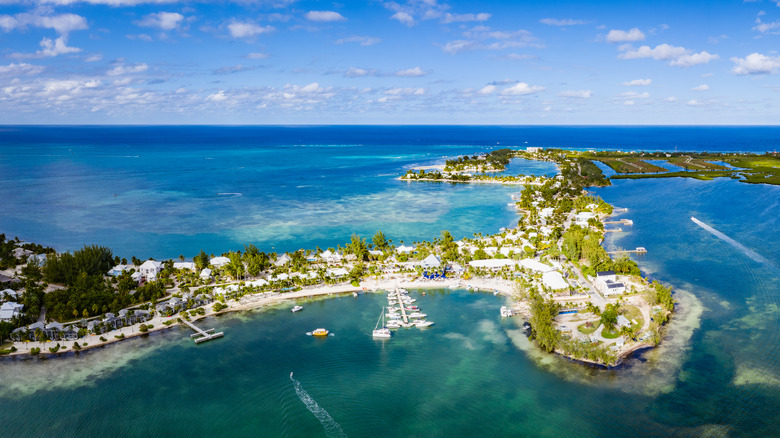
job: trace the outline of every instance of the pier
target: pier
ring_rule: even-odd
[[[209,329],[204,331],[185,319],[182,318],[181,321],[197,333],[195,333],[189,336],[194,339],[196,344],[208,341],[214,339],[219,338],[224,336],[224,332],[213,333],[215,329]]]
[[[642,247],[638,247],[634,250],[621,250],[606,252],[609,254],[615,254],[634,253],[647,253],[647,252],[646,248]]]
[[[408,317],[406,313],[405,306],[402,299],[402,295],[399,289],[395,290],[396,295],[402,315],[402,318],[405,324],[409,323]]]
[[[629,225],[633,225],[633,221],[630,219],[620,219],[622,220],[614,221],[604,221],[603,224],[614,224]]]

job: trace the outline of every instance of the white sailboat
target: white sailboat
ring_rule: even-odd
[[[390,338],[392,335],[390,330],[385,325],[384,317],[385,319],[384,309],[383,309],[378,320],[374,330],[373,330],[372,334],[374,338]],[[382,326],[383,327],[379,328],[381,322]]]

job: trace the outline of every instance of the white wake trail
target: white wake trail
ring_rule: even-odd
[[[341,427],[329,414],[325,409],[318,405],[318,403],[303,389],[299,381],[294,380],[292,371],[290,374],[290,378],[294,385],[295,390],[300,400],[304,403],[307,408],[320,422],[325,430],[326,436],[331,437],[347,438],[347,436],[344,432]]]
[[[778,268],[769,260],[726,235],[703,222],[692,216],[691,220],[698,225],[715,236],[738,249],[755,261],[766,265],[778,271]]]

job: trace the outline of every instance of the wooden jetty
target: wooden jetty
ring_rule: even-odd
[[[638,247],[634,250],[622,250],[607,252],[609,254],[615,254],[634,253],[647,253],[647,252],[646,248],[642,247]]]
[[[405,324],[408,324],[409,320],[404,307],[406,305],[403,303],[401,291],[397,289],[395,291],[401,311],[402,315],[402,318]]]
[[[185,319],[182,318],[181,321],[196,332],[189,337],[194,338],[195,343],[197,344],[208,341],[214,339],[219,338],[224,336],[223,332],[214,333],[214,329],[209,329],[204,331]]]

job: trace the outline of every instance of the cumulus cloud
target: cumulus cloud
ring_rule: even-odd
[[[621,43],[641,41],[645,39],[645,34],[641,32],[638,28],[633,28],[628,31],[614,29],[609,31],[606,37],[606,41],[612,43]]]
[[[336,40],[336,44],[354,43],[358,43],[362,46],[370,46],[378,43],[383,41],[379,38],[364,36],[353,35],[348,37]]]
[[[367,69],[351,67],[345,72],[344,76],[349,77],[358,77],[367,76],[371,74],[371,71]]]
[[[265,59],[269,57],[270,55],[266,53],[258,52],[251,52],[253,53],[248,53],[245,57],[248,59]]]
[[[762,21],[759,14],[755,21],[756,25],[751,29],[765,35],[780,34],[780,21],[775,21],[767,23]],[[778,2],[779,7],[780,6],[780,2]]]
[[[394,14],[389,18],[396,20],[409,27],[414,26],[415,22],[414,17],[410,14],[406,12],[399,11]]]
[[[545,90],[545,87],[539,86],[532,86],[527,83],[523,82],[518,82],[518,83],[510,87],[504,89],[501,93],[502,95],[509,96],[525,95],[534,94]]]
[[[592,97],[593,93],[593,90],[566,90],[568,91],[563,91],[557,94],[560,97],[569,98],[586,99]]]
[[[248,67],[241,64],[229,66],[224,66],[213,71],[213,73],[217,75],[225,75],[237,73],[245,71],[254,70],[254,67]]]
[[[491,18],[491,14],[487,13],[470,14],[458,14],[446,13],[441,21],[446,24],[460,22],[483,22],[488,20]]]
[[[231,36],[235,38],[249,38],[266,33],[272,32],[276,29],[270,25],[266,26],[260,26],[256,24],[248,22],[233,22],[228,25],[228,29]]]
[[[497,87],[495,85],[489,84],[491,85],[487,85],[479,90],[477,94],[484,95],[489,95],[493,94],[496,90]]]
[[[660,44],[654,48],[644,45],[636,49],[626,48],[625,51],[618,56],[619,59],[632,59],[651,58],[655,60],[668,60],[670,65],[686,67],[695,65],[708,63],[713,60],[719,59],[718,54],[711,54],[705,51],[694,53],[684,47],[674,46],[667,44]]]
[[[344,21],[347,19],[339,13],[334,11],[310,11],[305,14],[306,19],[310,21],[319,22],[329,22]]]
[[[738,75],[776,74],[780,68],[780,56],[776,57],[771,57],[758,53],[753,53],[743,58],[735,57],[729,59],[736,65],[732,68],[732,72]]]
[[[686,105],[691,106],[702,106],[705,104],[702,102],[698,101],[694,99],[690,99],[686,104]]]
[[[456,54],[464,51],[475,50],[500,50],[508,48],[523,47],[541,47],[536,38],[528,31],[523,29],[512,31],[493,30],[486,26],[478,26],[467,30],[462,33],[464,39],[453,40],[445,44],[442,49],[445,53]]]
[[[625,86],[647,86],[651,85],[652,81],[652,79],[636,79],[631,81],[623,82],[622,85]]]
[[[706,84],[702,84],[698,86],[692,88],[692,91],[707,91],[711,88]]]
[[[43,66],[34,65],[26,63],[12,63],[8,65],[0,65],[0,75],[16,76],[23,75],[36,75],[40,73],[44,70]]]
[[[129,66],[122,65],[118,65],[113,68],[105,73],[109,76],[117,76],[144,72],[148,69],[148,65],[144,63],[140,63]]]
[[[571,18],[563,19],[546,18],[540,20],[540,23],[545,24],[552,26],[566,26],[581,25],[586,23],[585,21],[581,20],[569,19]]]
[[[155,27],[163,30],[168,31],[178,28],[180,24],[184,19],[184,16],[178,13],[172,12],[161,12],[157,13],[152,13],[145,16],[141,20],[134,22],[141,27]]]
[[[53,40],[45,37],[39,43],[41,49],[34,54],[14,53],[8,56],[17,59],[41,58],[46,57],[53,57],[65,54],[77,53],[82,50],[79,48],[67,46],[67,40],[64,35]]]
[[[426,72],[422,70],[422,69],[418,66],[413,68],[402,70],[401,70],[395,73],[395,76],[408,77],[416,77],[425,76]]]
[[[623,98],[636,99],[645,99],[650,98],[650,94],[651,93],[647,92],[640,93],[632,91],[628,91],[626,92],[620,93],[619,97]]]
[[[37,13],[20,13],[13,15],[0,15],[0,26],[6,33],[17,29],[24,30],[29,26],[43,28],[52,29],[61,35],[66,35],[70,32],[76,30],[83,30],[88,28],[86,18],[72,13],[48,16]]]

